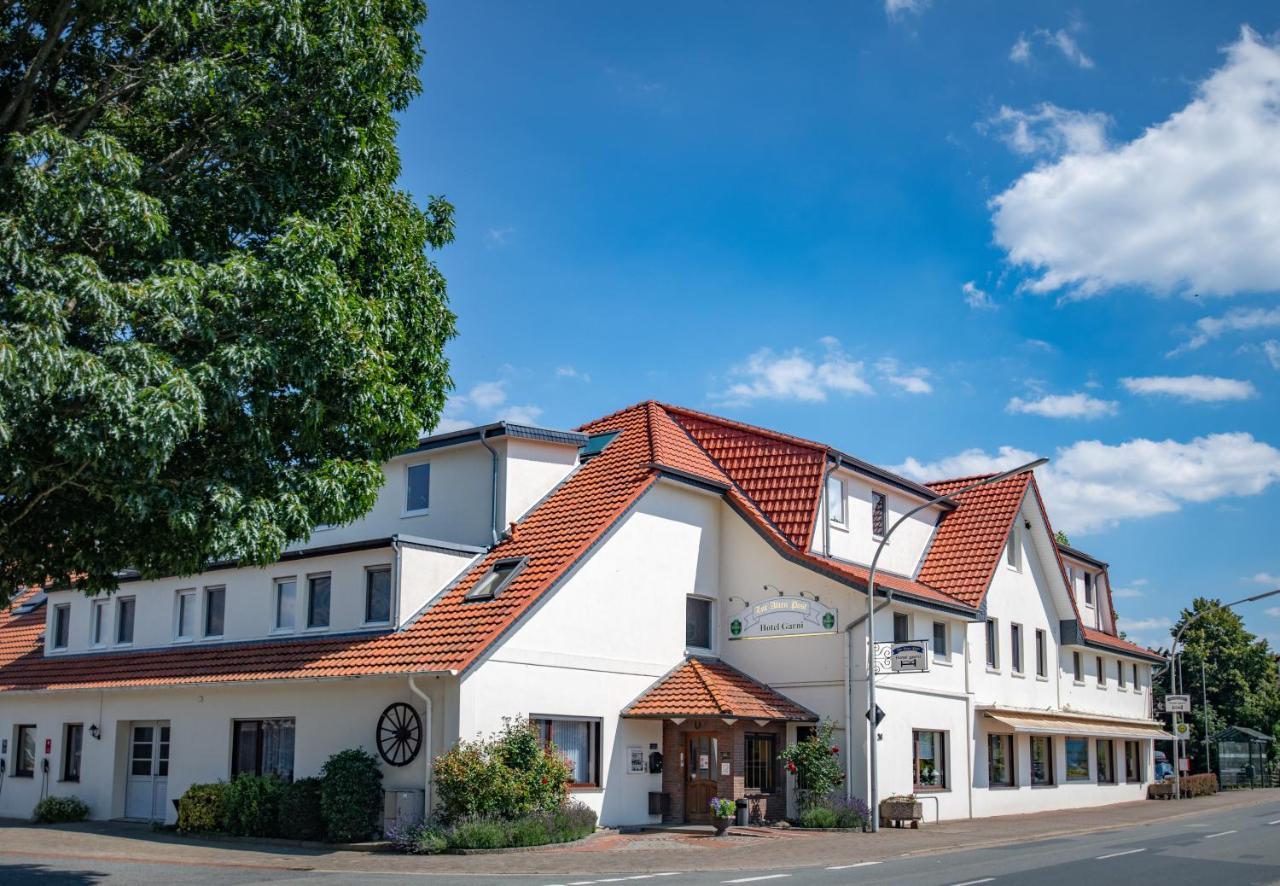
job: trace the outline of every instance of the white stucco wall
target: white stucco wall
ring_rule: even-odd
[[[872,490],[887,495],[886,525],[890,526],[906,511],[919,504],[920,500],[906,495],[887,484],[872,483],[865,476],[846,470],[837,470],[831,475],[845,481],[847,519],[845,523],[830,522],[830,552],[832,556],[864,565],[870,563],[881,538],[872,534]],[[915,576],[934,531],[941,511],[936,506],[917,513],[894,532],[879,561],[879,568],[901,575]],[[826,499],[824,494],[819,518],[815,523],[812,550],[823,552]]]
[[[500,530],[522,517],[573,470],[577,463],[578,450],[576,446],[509,437],[499,439],[495,447],[502,456],[500,467],[499,526]]]
[[[403,626],[413,620],[424,606],[436,596],[443,588],[468,569],[481,555],[468,555],[434,549],[426,549],[405,544],[400,547],[401,569],[398,606],[393,604],[393,610],[398,613],[398,624]]]

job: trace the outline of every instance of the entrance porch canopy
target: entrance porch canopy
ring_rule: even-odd
[[[1026,711],[996,708],[981,709],[987,718],[1010,728],[1016,733],[1124,739],[1173,739],[1160,723],[1149,720],[1120,718],[1045,711]]]
[[[751,719],[763,721],[785,721],[814,722],[819,719],[816,714],[742,672],[716,659],[690,657],[657,681],[622,711],[621,716],[630,718],[675,719],[694,717],[715,717],[727,719]]]

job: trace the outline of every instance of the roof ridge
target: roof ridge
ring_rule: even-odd
[[[755,425],[689,408],[657,401],[658,405],[669,412],[675,412],[778,441],[816,450],[821,450],[828,455],[833,449],[828,444],[792,435]]]
[[[993,472],[980,473],[931,481],[925,482],[923,485],[931,487],[943,486],[961,482],[974,482],[996,476],[998,472],[992,471]]]

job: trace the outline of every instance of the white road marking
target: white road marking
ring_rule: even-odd
[[[844,865],[830,866],[825,869],[829,870],[843,870],[881,864],[883,862],[877,861],[867,861],[865,862]]]
[[[1145,847],[1113,853],[1097,857],[1096,860],[1105,860],[1130,855],[1146,851]]]
[[[991,882],[996,878],[993,877],[986,878],[961,882],[963,883],[952,884],[952,886],[977,886],[977,884],[981,884]]]
[[[721,883],[730,884],[744,883],[784,878],[791,876],[790,874],[775,874],[771,875],[766,875],[749,877],[723,881]]]
[[[1226,831],[1208,835],[1205,836],[1205,839],[1211,839],[1217,837],[1233,834],[1239,832],[1236,830],[1229,830]]]

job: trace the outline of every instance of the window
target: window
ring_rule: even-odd
[[[988,739],[988,763],[989,787],[1011,787],[1015,785],[1014,772],[1013,737],[1009,734],[989,734]]]
[[[1124,664],[1122,660],[1117,660],[1117,684],[1120,689],[1126,689],[1126,678]]]
[[[225,606],[226,591],[224,587],[211,587],[205,589],[204,637],[220,637],[224,634]]]
[[[133,643],[134,633],[135,599],[131,597],[117,599],[116,622],[116,644],[129,644]]]
[[[1098,686],[1103,687],[1106,685],[1105,662],[1102,656],[1096,656],[1096,681]]]
[[[1021,571],[1021,551],[1018,527],[1016,524],[1011,529],[1006,544],[1006,550],[1005,554],[1007,566],[1012,569]]]
[[[83,724],[65,724],[64,729],[62,768],[62,775],[61,780],[71,782],[79,782],[81,773],[81,759],[83,739]]]
[[[1065,741],[1066,763],[1066,778],[1070,781],[1089,780],[1088,741],[1084,738],[1067,737]]]
[[[882,537],[886,534],[888,521],[888,509],[887,496],[883,493],[873,491],[871,495],[872,513],[872,532],[874,536]]]
[[[36,725],[20,725],[16,727],[16,743],[13,774],[16,777],[34,777],[36,754]]]
[[[896,643],[906,643],[910,638],[910,627],[909,616],[904,613],[893,613],[893,641]]]
[[[1081,654],[1077,651],[1073,651],[1072,655],[1073,661],[1073,668],[1074,682],[1083,684],[1084,679]]]
[[[1142,688],[1139,678],[1139,667],[1137,663],[1132,663],[1132,682],[1134,690],[1140,692]]]
[[[293,781],[295,732],[295,718],[279,718],[255,720],[233,720],[232,778],[243,772],[257,775],[274,775],[285,781]]]
[[[293,631],[296,621],[296,606],[297,586],[296,577],[275,579],[274,586],[275,592],[274,596],[275,606],[274,629],[281,631]]]
[[[986,631],[986,664],[989,669],[996,669],[999,665],[997,624],[995,619],[987,619],[985,627]]]
[[[331,575],[325,574],[308,576],[307,612],[306,625],[307,629],[327,628],[330,624]]]
[[[107,626],[107,616],[108,600],[95,600],[92,605],[91,620],[90,641],[93,646],[102,646],[106,644],[107,638],[106,632]]]
[[[408,465],[406,472],[406,480],[407,492],[405,508],[405,514],[418,514],[425,513],[429,508],[430,476],[430,463]]]
[[[1011,663],[1012,671],[1017,674],[1024,673],[1023,661],[1022,625],[1014,623],[1010,625],[1011,633]]]
[[[1111,740],[1096,740],[1097,778],[1099,783],[1115,783],[1115,774],[1113,754],[1113,746]]]
[[[1132,740],[1124,742],[1125,752],[1125,773],[1126,781],[1130,783],[1139,783],[1143,781],[1143,758],[1141,742],[1136,740]]]
[[[942,790],[947,787],[946,770],[946,733],[938,731],[913,730],[913,777],[915,790]]]
[[[1046,632],[1042,629],[1037,629],[1035,634],[1036,654],[1036,673],[1038,677],[1047,678],[1047,663]]]
[[[1054,785],[1053,740],[1050,736],[1034,735],[1030,737],[1031,765],[1031,785]]]
[[[686,600],[686,646],[705,649],[711,649],[711,626],[712,602],[707,599],[689,596]]]
[[[175,638],[181,640],[188,640],[194,637],[196,614],[196,594],[194,590],[181,590],[176,593],[175,602],[175,624],[174,628]]]
[[[747,733],[745,737],[745,789],[764,793],[772,793],[775,788],[776,758],[776,736],[772,734],[759,734]]]
[[[948,625],[944,622],[933,622],[933,650],[935,658],[946,658],[948,655]]]
[[[386,623],[391,621],[391,567],[380,567],[366,570],[365,613],[365,623]]]
[[[555,719],[533,717],[532,721],[545,745],[552,746],[569,765],[571,787],[594,787],[599,785],[600,729],[598,720],[576,719]]]
[[[491,570],[474,585],[465,595],[465,600],[487,600],[496,598],[509,584],[523,567],[525,560],[521,558],[510,558],[496,561]]]
[[[1083,574],[1083,580],[1086,606],[1094,606],[1094,588],[1095,578],[1093,573],[1086,571]]]
[[[69,641],[70,615],[70,604],[62,604],[55,607],[53,611],[53,649],[65,649]]]
[[[827,510],[830,522],[841,526],[847,525],[847,494],[845,480],[830,475],[827,480],[826,493],[826,500]]]

